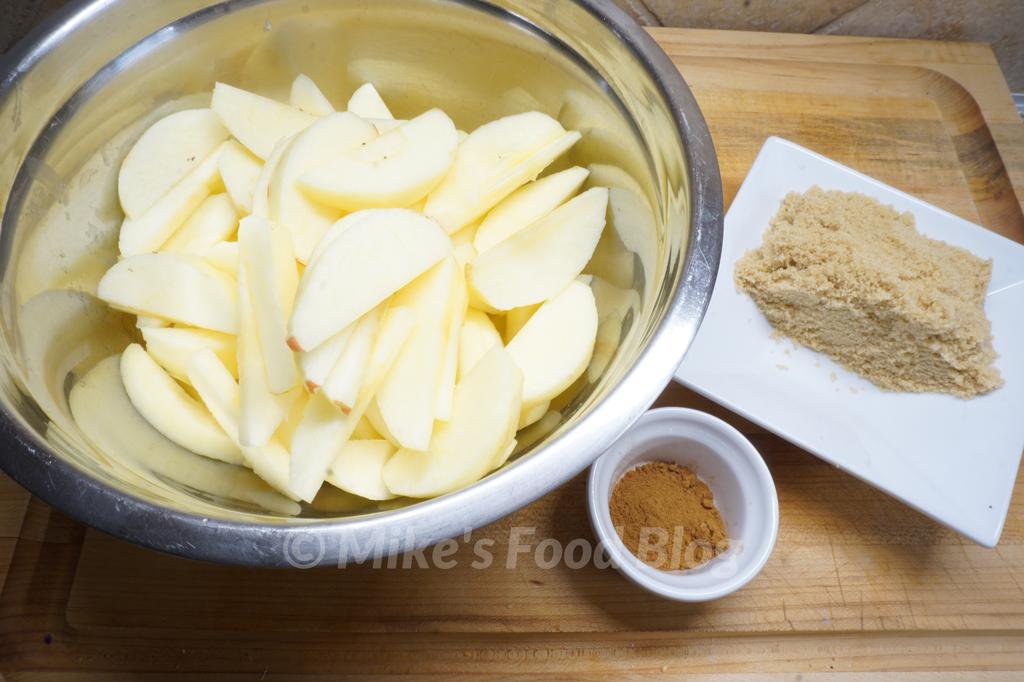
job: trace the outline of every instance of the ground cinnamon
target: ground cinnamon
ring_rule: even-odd
[[[708,485],[687,468],[671,463],[658,461],[647,463],[626,472],[616,485],[611,496],[610,509],[612,522],[627,548],[642,561],[662,570],[677,570],[695,568],[728,549],[728,541],[725,526]]]

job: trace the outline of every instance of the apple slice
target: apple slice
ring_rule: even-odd
[[[119,235],[119,251],[122,256],[128,256],[155,251],[161,247],[211,193],[219,190],[222,185],[218,168],[218,160],[223,146],[219,146],[165,193],[143,213],[136,218],[127,218],[123,221]]]
[[[541,304],[537,303],[532,305],[524,306],[511,309],[505,314],[505,325],[503,331],[503,338],[506,344],[516,335],[529,320]]]
[[[361,420],[357,424],[352,432],[351,437],[354,440],[375,440],[382,439],[382,435],[373,427],[367,416],[372,406],[372,402]]]
[[[451,311],[451,304],[461,273],[453,257],[448,257],[396,294],[392,300],[394,305],[407,306],[416,315],[416,326],[400,357],[375,397],[387,432],[403,447],[415,450],[426,450],[430,442],[437,406],[448,325],[447,317]]]
[[[98,284],[97,297],[115,308],[139,315],[160,317],[187,325],[233,334],[238,333],[238,320],[236,286],[234,279],[213,267],[197,256],[171,253],[146,253],[122,259],[107,271]]]
[[[294,356],[287,345],[287,319],[290,313],[298,278],[289,235],[283,229],[254,214],[243,219],[239,226],[239,245],[241,261],[246,275],[258,339],[266,374],[267,385],[272,393],[278,394],[286,392],[297,384],[299,379]]]
[[[454,164],[442,183],[429,195],[425,213],[438,221],[449,233],[453,233],[481,216],[523,184],[536,178],[542,170],[581,138],[578,132],[566,132],[556,120],[540,112],[526,112],[487,123],[474,131],[459,145]]]
[[[467,267],[467,276],[472,298],[476,305],[496,310],[508,310],[541,302],[556,295],[581,273],[593,253],[605,224],[608,190],[603,188],[592,188],[565,203],[534,224],[478,256]]]
[[[236,279],[237,277],[239,258],[239,246],[237,241],[221,242],[208,248],[201,254],[203,259],[212,266]]]
[[[283,103],[219,82],[214,86],[211,107],[220,117],[231,134],[254,154],[264,160],[268,159],[276,143],[282,138],[291,136],[315,122],[317,118]]]
[[[122,352],[120,368],[125,389],[132,403],[145,420],[166,437],[184,448],[203,456],[233,464],[242,464],[242,452],[224,432],[205,408],[189,396],[181,386],[157,364],[141,345],[132,343]]]
[[[171,322],[163,318],[140,315],[136,319],[136,327],[141,330],[144,330],[148,328],[161,328],[170,326]]]
[[[225,189],[238,211],[244,214],[252,213],[253,194],[263,167],[263,162],[234,140],[229,140],[224,146],[218,161],[218,167]]]
[[[517,446],[517,440],[513,439],[507,445],[492,464],[491,471],[495,470],[504,465],[516,450]]]
[[[377,133],[381,135],[394,129],[408,122],[407,120],[403,119],[363,118],[365,120],[373,125],[377,132]]]
[[[372,500],[387,500],[395,497],[383,483],[382,474],[383,467],[397,449],[386,440],[349,440],[340,450],[329,470],[326,481],[347,492]]]
[[[469,307],[460,333],[458,371],[458,380],[461,381],[472,369],[480,358],[488,352],[492,346],[503,346],[502,339],[490,318],[485,312]]]
[[[508,352],[522,371],[524,380],[522,398],[523,406],[530,407],[551,400],[571,385],[585,370],[591,358],[596,337],[598,318],[594,296],[590,287],[579,281],[573,281],[558,296],[542,305],[507,346]]]
[[[299,181],[306,193],[314,199],[346,211],[353,211],[366,208],[402,207],[414,204],[438,185],[452,164],[458,142],[455,126],[447,115],[439,109],[432,109],[321,167],[305,173]]]
[[[239,269],[238,288],[238,310],[240,326],[237,342],[237,359],[241,400],[239,424],[239,442],[243,447],[256,447],[266,445],[286,414],[284,401],[272,391],[268,383],[268,371],[261,351],[258,327],[249,284],[246,264],[242,262]]]
[[[301,278],[290,325],[289,345],[296,351],[315,348],[431,267],[451,252],[451,243],[445,232],[433,221],[415,212],[404,209],[378,209],[354,213],[342,219],[331,229],[342,228],[322,252],[313,256]]]
[[[398,448],[400,445],[395,437],[389,432],[388,428],[381,415],[379,407],[375,399],[369,405],[364,415],[364,420],[368,422],[374,431],[380,434],[376,437],[387,440]]]
[[[211,349],[233,375],[237,375],[236,346],[235,336],[207,330],[185,327],[164,327],[142,329],[142,335],[146,343],[146,349],[156,362],[177,379],[187,381],[188,361],[192,354],[204,349]]]
[[[372,125],[349,112],[329,114],[297,135],[277,165],[270,182],[268,210],[271,218],[288,229],[291,234],[297,259],[307,264],[315,247],[327,231],[341,217],[341,210],[313,201],[298,187],[298,178],[307,172],[323,166],[333,159],[375,138],[377,134]]]
[[[163,246],[162,250],[184,253],[200,254],[209,248],[232,237],[238,227],[239,217],[232,201],[225,192],[208,196],[187,220],[182,227],[177,230]]]
[[[461,332],[468,308],[468,294],[465,283],[463,266],[455,259],[455,271],[452,292],[449,302],[449,309],[446,314],[447,326],[445,333],[445,348],[442,360],[435,411],[435,419],[446,420],[451,416],[454,388],[456,383],[459,357],[459,345]]]
[[[210,109],[204,108],[176,112],[157,121],[142,134],[125,157],[118,174],[118,191],[121,207],[129,218],[138,219],[175,185],[197,167],[229,136],[219,117]]]
[[[490,211],[481,223],[475,234],[474,245],[478,252],[483,252],[539,220],[573,196],[589,175],[587,168],[573,167],[568,169],[531,182],[518,189],[503,200]]]
[[[526,407],[521,410],[517,426],[517,430],[525,428],[537,422],[549,411],[550,405],[550,401],[546,401],[532,406]]]
[[[331,371],[344,349],[357,323],[353,323],[312,350],[299,354],[299,363],[305,386],[308,392],[313,393],[320,389],[325,383]]]
[[[356,322],[350,336],[325,382],[323,388],[327,397],[340,407],[345,414],[351,411],[358,397],[359,389],[363,380],[375,337],[381,314],[381,305],[366,313]]]
[[[620,288],[599,277],[594,277],[591,285],[597,306],[599,318],[593,355],[587,369],[587,374],[590,381],[597,381],[607,368],[617,351],[622,338],[624,322],[628,315],[632,314],[635,321],[640,312],[641,302],[640,294],[634,288]]]
[[[383,481],[392,494],[420,498],[437,496],[473,483],[492,469],[494,463],[504,452],[514,437],[519,415],[523,377],[509,353],[502,348],[496,346],[488,352],[456,387],[451,420],[439,423],[426,453],[401,448],[386,463],[383,470]]]
[[[314,116],[325,116],[334,112],[334,108],[312,79],[301,73],[293,82],[290,92],[289,103],[294,108]]]
[[[393,119],[393,116],[376,89],[372,83],[365,83],[352,94],[347,104],[347,110],[365,119]]]
[[[303,499],[312,499],[322,484],[340,448],[350,437],[406,343],[415,324],[415,316],[408,308],[391,306],[382,317],[359,397],[350,414],[344,414],[321,392],[314,394],[307,404],[303,417],[292,438],[291,464],[289,478],[290,486],[301,494]]]
[[[271,438],[266,444],[256,447],[241,446],[239,435],[242,397],[239,386],[225,367],[211,350],[207,349],[196,353],[190,358],[188,370],[189,380],[210,412],[223,430],[240,448],[245,464],[269,485],[293,500],[302,499],[289,487],[289,454],[279,439]]]
[[[270,155],[266,161],[253,188],[252,215],[264,217],[269,217],[270,213],[269,209],[271,182],[277,168],[294,138],[289,136],[280,139],[275,145]]]

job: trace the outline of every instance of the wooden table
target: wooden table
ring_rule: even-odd
[[[898,679],[1017,680],[1024,669],[1024,476],[997,549],[980,548],[854,479],[681,388],[671,386],[659,402],[706,408],[736,424],[763,453],[776,479],[781,505],[781,530],[775,553],[760,576],[738,593],[709,605],[667,603],[635,588],[610,568],[541,568],[531,551],[518,556],[516,568],[505,568],[507,547],[513,527],[533,527],[532,548],[543,539],[591,539],[582,476],[502,522],[474,532],[450,569],[352,567],[286,571],[256,570],[193,563],[130,546],[68,520],[5,479],[0,484],[0,668],[11,680],[77,677],[108,680],[187,673],[219,679],[269,679],[287,674],[374,673],[475,677],[484,673],[636,675],[699,672],[716,679],[868,679],[872,670],[893,669],[906,673]],[[696,92],[715,139],[729,201],[766,136],[782,135],[1012,238],[1024,241],[1024,130],[990,50],[983,45],[662,29],[653,31]],[[492,538],[493,566],[472,569],[476,540]]]

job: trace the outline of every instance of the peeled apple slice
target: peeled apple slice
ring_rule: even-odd
[[[491,470],[494,463],[505,451],[514,437],[520,413],[520,400],[523,378],[508,352],[495,346],[482,358],[464,380],[456,386],[451,420],[438,424],[428,450],[424,453],[400,448],[386,463],[383,470],[384,483],[393,494],[421,498],[437,496],[473,483]]]
[[[347,104],[347,110],[365,119],[393,119],[393,116],[376,89],[371,83],[365,83],[356,90],[350,98]]]
[[[517,429],[523,429],[539,421],[548,411],[550,407],[550,401],[546,401],[532,406],[523,408],[520,414],[519,421],[517,425]]]
[[[170,326],[170,322],[162,318],[139,315],[136,319],[136,327],[141,330],[149,328],[161,328]]]
[[[204,108],[176,112],[157,121],[146,130],[130,150],[121,166],[118,178],[118,192],[122,209],[129,218],[138,219],[175,185],[204,161],[229,135],[219,117],[210,109]]]
[[[292,83],[289,100],[291,106],[306,113],[316,116],[324,116],[334,112],[334,108],[312,79],[301,73]]]
[[[312,499],[320,488],[340,448],[350,437],[405,344],[415,324],[415,316],[406,308],[392,306],[383,315],[358,399],[350,414],[344,414],[320,392],[312,396],[307,404],[302,420],[293,435],[289,485],[302,495],[302,499]]]
[[[275,145],[270,155],[263,166],[253,189],[252,210],[251,214],[255,216],[266,217],[270,215],[269,209],[271,181],[280,162],[286,153],[294,137],[282,137]]]
[[[200,254],[209,248],[232,237],[238,226],[238,214],[230,197],[224,192],[207,197],[184,224],[181,228],[177,230],[165,244],[161,250]]]
[[[380,306],[365,314],[357,323],[323,386],[323,390],[328,398],[337,405],[347,414],[354,407],[365,372],[372,348],[381,314]]]
[[[528,407],[549,401],[570,386],[585,370],[591,358],[596,337],[598,318],[594,296],[589,286],[579,281],[574,281],[558,296],[542,305],[508,344],[507,350],[523,374],[522,403]]]
[[[241,397],[239,387],[228,371],[212,351],[205,350],[194,354],[190,360],[188,370],[189,380],[210,412],[223,430],[238,445]],[[289,453],[278,439],[274,438],[260,447],[240,447],[244,461],[266,483],[293,500],[301,499],[289,486]]]
[[[342,447],[330,468],[327,477],[328,482],[344,491],[372,500],[387,500],[395,497],[383,483],[382,474],[383,467],[397,449],[386,440],[350,440]]]
[[[442,179],[451,166],[458,142],[455,126],[447,115],[439,109],[433,109],[322,166],[303,175],[300,180],[303,189],[315,200],[349,211],[367,208],[410,206],[428,194]]]
[[[490,318],[487,314],[477,309],[469,308],[461,329],[459,344],[458,377],[459,382],[469,373],[478,361],[482,357],[494,346],[503,346],[502,339]]]
[[[467,312],[468,298],[462,265],[454,260],[453,291],[449,301],[449,309],[446,314],[447,326],[445,333],[445,344],[440,373],[435,411],[435,419],[446,420],[451,416],[453,397],[458,371],[460,335]]]
[[[449,257],[397,293],[392,300],[393,304],[408,307],[416,315],[416,325],[403,351],[376,396],[376,402],[388,434],[403,447],[415,450],[426,450],[430,441],[436,414],[443,362],[445,357],[448,317],[461,273],[453,258]]]
[[[315,348],[431,267],[451,252],[451,243],[446,233],[433,221],[415,212],[404,209],[378,209],[354,213],[344,218],[332,229],[345,225],[329,245],[308,264],[301,279],[290,323],[289,346],[296,351]]]
[[[312,350],[298,355],[305,386],[310,393],[314,393],[324,384],[346,345],[357,323],[353,323]]]
[[[239,212],[246,214],[252,213],[253,198],[255,187],[263,167],[263,162],[237,142],[230,139],[224,146],[218,161],[218,168],[226,191]]]
[[[195,353],[205,349],[211,350],[224,364],[233,375],[237,375],[236,344],[234,336],[202,329],[182,327],[143,328],[142,335],[146,344],[146,349],[156,362],[174,377],[187,381],[188,360]]]
[[[586,179],[589,173],[586,168],[574,167],[537,180],[523,186],[508,196],[492,209],[483,220],[475,234],[474,245],[478,252],[483,252],[539,220],[573,196]]]
[[[467,277],[473,302],[497,310],[508,310],[541,302],[556,295],[581,273],[593,253],[605,224],[608,190],[603,188],[592,188],[564,204],[539,221],[480,255],[467,265]]]
[[[525,325],[540,306],[540,304],[535,304],[511,309],[505,314],[505,325],[503,331],[503,337],[506,343],[512,339],[518,332]]]
[[[258,216],[248,216],[242,220],[239,229],[239,241],[240,255],[249,288],[248,292],[266,374],[267,385],[272,393],[280,394],[294,387],[299,379],[294,357],[287,345],[287,322],[298,278],[290,237],[283,229]]]
[[[162,252],[142,254],[122,259],[107,271],[98,284],[97,296],[112,306],[135,314],[159,317],[187,325],[232,334],[238,333],[237,288],[234,279],[210,265],[197,256]]]
[[[218,168],[218,158],[224,146],[219,146],[205,158],[143,213],[136,218],[127,218],[123,221],[119,235],[119,251],[122,256],[128,256],[155,251],[161,247],[211,193],[219,190],[222,185]]]
[[[125,389],[133,405],[148,422],[170,440],[197,454],[233,464],[242,464],[242,453],[218,425],[209,412],[200,404],[190,397],[180,385],[158,365],[140,344],[130,344],[122,354],[120,367]]]
[[[274,100],[219,82],[214,87],[210,108],[219,115],[224,124],[233,136],[254,154],[264,160],[268,159],[276,143],[282,138],[294,135],[316,121],[316,117]]]
[[[239,256],[239,248],[237,240],[230,242],[221,242],[210,247],[201,254],[203,259],[208,263],[217,269],[237,279]]]
[[[436,219],[449,233],[453,233],[481,216],[523,184],[536,178],[543,169],[580,139],[579,133],[565,131],[556,120],[540,112],[526,112],[490,122],[473,131],[459,147],[453,166],[441,184],[428,197],[425,214]]]
[[[377,134],[372,125],[349,112],[330,113],[297,135],[281,158],[270,180],[268,211],[271,218],[288,229],[292,237],[296,256],[302,263],[307,263],[315,247],[327,231],[341,217],[341,210],[313,201],[299,188],[298,178],[307,172],[323,166],[332,160],[375,138]]]

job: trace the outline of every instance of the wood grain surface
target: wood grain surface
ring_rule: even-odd
[[[880,670],[899,670],[895,680],[1017,680],[1024,675],[1024,480],[1021,476],[1001,541],[996,549],[980,548],[853,478],[678,386],[669,386],[659,404],[694,406],[726,418],[752,439],[776,477],[782,526],[776,550],[761,575],[742,591],[711,604],[669,604],[634,587],[610,568],[594,565],[544,567],[541,540],[591,542],[582,476],[523,510],[459,541],[452,568],[417,568],[359,566],[282,571],[244,569],[196,563],[136,548],[70,521],[0,476],[0,671],[9,679],[162,679],[189,674],[191,679],[308,679],[343,672],[356,676],[410,674],[447,679],[488,674],[641,677],[695,673],[700,680],[869,680]],[[690,83],[712,128],[729,202],[767,135],[784,136],[1016,240],[1024,241],[1024,130],[989,48],[979,45],[666,29],[652,31]],[[472,568],[481,539],[494,559],[487,569]],[[517,532],[525,550],[509,568],[510,545]]]

